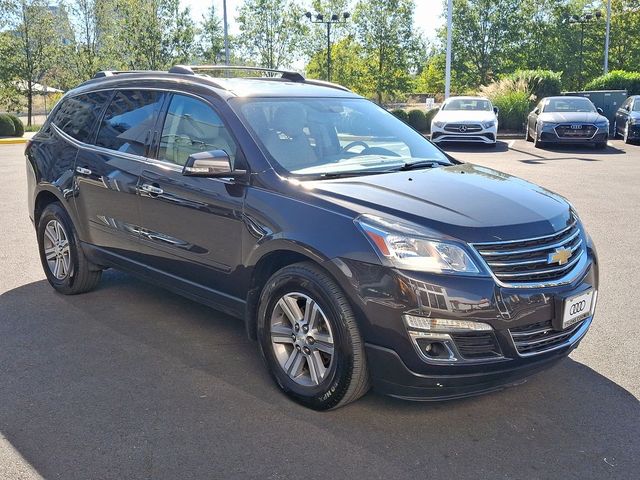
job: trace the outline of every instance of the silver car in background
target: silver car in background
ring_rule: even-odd
[[[527,122],[527,140],[534,142],[535,147],[541,147],[547,144],[555,143],[574,144],[594,144],[596,148],[603,149],[607,146],[609,127],[609,120],[602,115],[602,110],[596,108],[590,100],[584,97],[574,96],[559,96],[543,98],[533,111],[529,114]]]

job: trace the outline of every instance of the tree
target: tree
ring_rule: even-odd
[[[640,0],[612,0],[611,42],[610,51],[610,70],[623,70],[636,71],[640,70],[640,37],[639,33],[640,19]]]
[[[255,59],[260,66],[269,68],[290,67],[299,57],[304,36],[308,29],[307,25],[301,22],[303,12],[301,8],[294,0],[246,0],[240,9],[237,21],[240,32],[238,40],[240,46],[246,55]]]
[[[368,75],[368,70],[362,52],[362,47],[356,42],[352,36],[347,36],[341,40],[332,44],[332,80],[353,90],[357,93],[363,95],[369,95],[373,92],[371,88],[372,82]],[[306,68],[306,74],[311,78],[326,79],[326,51],[320,50],[311,58]]]
[[[1,2],[0,19],[1,23],[8,31],[10,41],[0,42],[0,56],[3,60],[1,70],[4,83],[13,82],[19,82],[20,90],[24,90],[27,100],[28,119],[26,124],[31,125],[32,121],[34,89],[35,84],[39,83],[56,63],[60,55],[64,40],[56,26],[59,20],[55,17],[61,11],[49,7],[48,3],[42,0],[31,0],[13,1],[9,0]]]
[[[420,43],[413,31],[414,4],[413,0],[360,0],[356,6],[354,13],[354,20],[358,41],[362,48],[367,70],[372,82],[372,88],[379,103],[383,101],[383,94],[392,95],[407,91],[411,83],[410,69],[414,60],[416,51],[420,49]]]
[[[214,4],[211,4],[207,12],[203,17],[201,23],[199,43],[200,52],[200,56],[205,63],[216,64],[221,53],[224,49],[224,34],[221,20],[218,16]]]

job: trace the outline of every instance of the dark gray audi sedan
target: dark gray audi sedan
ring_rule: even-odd
[[[547,144],[593,144],[596,148],[603,149],[607,146],[609,127],[609,120],[602,115],[602,110],[596,108],[588,98],[574,96],[544,97],[529,115],[527,121],[527,140],[534,142],[535,147],[541,147]]]
[[[298,402],[318,410],[336,408],[359,398],[371,388],[388,395],[415,400],[452,399],[491,391],[515,384],[567,356],[588,332],[595,311],[598,288],[598,266],[595,248],[576,211],[565,198],[510,175],[455,160],[379,106],[337,85],[308,80],[294,72],[270,71],[267,78],[219,78],[220,67],[176,67],[167,72],[103,72],[66,94],[26,149],[29,213],[35,225],[42,266],[51,286],[63,294],[81,294],[96,287],[105,268],[121,269],[241,319],[278,387]]]

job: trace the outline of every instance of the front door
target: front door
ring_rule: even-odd
[[[146,264],[166,274],[166,280],[192,284],[189,289],[193,294],[193,286],[202,295],[218,301],[218,308],[232,309],[238,306],[243,295],[237,282],[232,280],[241,261],[241,243],[242,213],[246,187],[243,183],[230,179],[216,179],[182,176],[182,169],[189,155],[202,151],[225,150],[234,162],[239,151],[236,143],[214,109],[205,100],[184,94],[173,94],[161,130],[156,161],[145,166],[138,183],[142,223],[141,234],[141,250]]]

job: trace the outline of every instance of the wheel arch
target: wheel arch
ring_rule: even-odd
[[[287,266],[302,262],[309,262],[324,271],[342,287],[342,283],[336,277],[336,273],[331,268],[332,263],[318,252],[311,248],[297,243],[280,240],[264,251],[256,260],[252,267],[249,286],[247,293],[245,312],[245,326],[248,337],[253,340],[257,340],[257,331],[256,319],[259,297],[268,279],[277,271]]]

